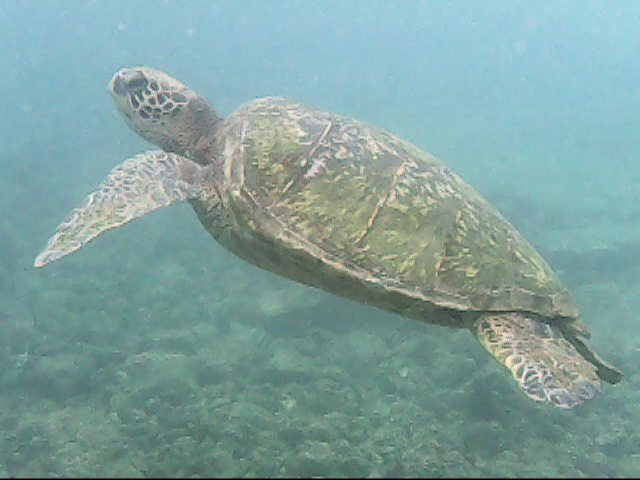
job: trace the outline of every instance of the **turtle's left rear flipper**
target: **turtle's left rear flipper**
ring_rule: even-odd
[[[561,408],[572,408],[593,397],[600,389],[600,381],[596,366],[583,357],[565,337],[559,328],[537,320],[521,313],[485,314],[473,323],[472,330],[485,349],[500,363],[508,368],[525,394],[536,401],[546,402]]]
[[[68,217],[57,227],[56,232],[49,240],[43,251],[37,257],[34,263],[35,267],[42,267],[77,250],[102,233],[110,229],[115,228],[143,215],[176,202],[198,197],[208,169],[188,159],[175,154],[159,151],[148,151],[127,160],[111,171],[103,183],[86,198],[82,206],[72,211]]]

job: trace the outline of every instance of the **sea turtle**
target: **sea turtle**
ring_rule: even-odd
[[[173,202],[189,200],[202,224],[216,240],[243,260],[296,281],[424,322],[469,329],[492,356],[511,371],[520,388],[532,399],[571,409],[600,391],[600,378],[615,385],[623,376],[584,344],[589,335],[575,302],[545,261],[502,215],[443,163],[409,143],[365,123],[279,98],[263,98],[246,103],[223,120],[203,97],[168,75],[144,66],[119,70],[108,87],[128,126],[162,150],[142,153],[116,167],[94,193],[65,219],[34,262],[38,268],[75,251],[102,233]]]

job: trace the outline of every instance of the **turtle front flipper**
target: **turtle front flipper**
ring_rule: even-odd
[[[82,206],[72,211],[68,217],[57,227],[56,232],[49,240],[43,251],[35,259],[34,266],[41,267],[74,252],[105,231],[118,227],[134,219],[160,208],[168,206],[175,202],[196,198],[200,195],[209,167],[204,167],[184,157],[171,153],[160,151],[148,151],[127,160],[112,170],[98,189],[86,198]]]
[[[572,408],[593,397],[601,388],[596,366],[586,360],[564,336],[560,328],[537,320],[523,313],[494,313],[481,316],[474,322],[472,330],[485,349],[500,363],[508,368],[525,394],[534,400],[545,402],[561,408]]]

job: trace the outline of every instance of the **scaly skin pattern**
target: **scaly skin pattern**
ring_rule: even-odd
[[[582,356],[577,354],[573,346],[564,336],[558,327],[531,319],[517,313],[483,315],[474,325],[475,334],[480,342],[494,357],[497,361],[508,368],[524,393],[534,400],[547,402],[561,408],[572,408],[593,397],[600,389],[597,367]]]
[[[459,327],[465,312],[526,311],[548,318],[576,319],[579,311],[566,289],[534,248],[483,198],[441,162],[407,142],[364,123],[280,99],[266,98],[245,104],[227,119],[219,132],[223,177],[216,206],[193,202],[202,222],[221,243],[246,261],[293,279],[340,295],[416,318]],[[217,206],[222,207],[222,220]]]

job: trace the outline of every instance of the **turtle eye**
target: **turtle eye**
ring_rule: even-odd
[[[187,100],[186,96],[184,94],[177,92],[175,92],[171,94],[171,98],[175,103],[180,104],[186,104]]]

